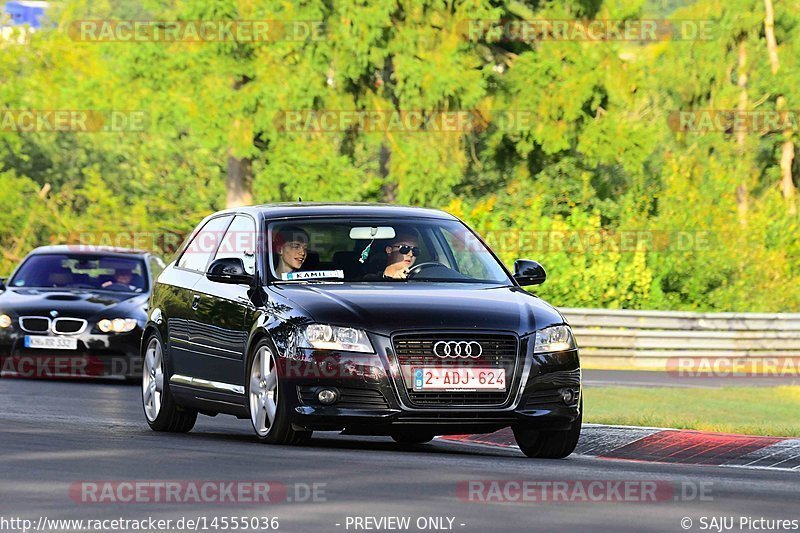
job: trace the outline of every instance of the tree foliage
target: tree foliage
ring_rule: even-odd
[[[775,31],[781,65],[777,75],[771,69],[765,37],[763,0],[639,2],[568,1],[531,3],[481,0],[380,0],[283,2],[234,0],[146,2],[70,0],[51,9],[58,26],[0,44],[0,109],[139,110],[147,117],[144,130],[78,133],[0,131],[0,272],[7,273],[30,248],[87,234],[184,233],[207,213],[226,206],[226,171],[231,159],[248,162],[248,186],[256,203],[293,200],[394,202],[442,208],[462,217],[486,237],[510,266],[518,256],[540,260],[550,274],[540,293],[560,306],[758,311],[791,311],[800,305],[798,216],[781,188],[781,149],[794,133],[785,129],[748,132],[681,132],[671,127],[671,111],[738,108],[744,90],[750,112],[800,108],[800,84],[795,80],[800,54],[800,13],[789,4],[776,4]],[[321,21],[323,37],[269,42],[81,42],[69,34],[71,23],[86,20],[248,20]],[[551,19],[619,20],[665,16],[675,20],[712,21],[713,38],[654,42],[472,38],[464,34],[464,22]],[[286,111],[468,112],[481,123],[459,131],[341,128],[330,131],[286,131],[277,117]],[[513,125],[499,119],[527,114],[534,119]],[[747,204],[743,212],[740,186],[744,182]],[[797,157],[790,172],[797,177]]]

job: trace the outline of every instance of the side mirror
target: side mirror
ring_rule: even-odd
[[[212,262],[208,269],[206,276],[209,280],[220,283],[235,284],[253,284],[254,276],[246,272],[242,259],[238,258],[221,258]]]
[[[4,291],[6,288],[5,281],[6,283],[7,278],[0,278],[0,291]]]
[[[530,260],[520,259],[515,261],[514,266],[514,277],[520,286],[540,285],[546,280],[546,274],[545,270],[538,262]]]

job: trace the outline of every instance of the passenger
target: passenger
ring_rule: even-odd
[[[273,251],[278,257],[276,268],[276,272],[279,277],[282,274],[296,271],[300,269],[307,258],[309,237],[308,233],[299,227],[288,226],[280,229],[275,235],[273,239]]]
[[[398,229],[396,236],[385,248],[387,255],[387,265],[383,272],[383,278],[402,279],[407,279],[409,269],[413,266],[419,253],[418,240],[413,230],[403,229]]]

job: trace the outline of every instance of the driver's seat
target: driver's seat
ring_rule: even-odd
[[[383,240],[373,242],[366,263],[365,274],[382,274],[387,264],[387,256],[385,249],[389,241]],[[363,249],[369,244],[369,241],[361,241],[356,252],[356,257],[359,258]]]

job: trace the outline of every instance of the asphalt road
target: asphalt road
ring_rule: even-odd
[[[417,531],[416,522],[420,517],[452,517],[451,529],[430,527],[425,530],[470,532],[556,530],[685,531],[680,522],[686,516],[694,522],[689,531],[701,531],[702,517],[733,517],[738,528],[740,517],[800,520],[800,485],[797,474],[789,472],[616,461],[577,456],[560,461],[528,460],[516,451],[442,442],[403,448],[388,439],[318,434],[307,447],[263,446],[252,436],[248,422],[230,417],[200,417],[194,431],[185,435],[156,434],[147,427],[141,411],[138,387],[111,383],[36,381],[5,379],[0,380],[0,530],[16,531],[9,518],[80,519],[206,518],[238,516],[278,517],[279,531],[365,531],[376,522],[361,522],[365,527],[355,529],[355,517],[410,517],[410,531]],[[317,483],[317,502],[284,500],[270,503],[87,503],[79,488],[102,482],[129,482],[138,481],[265,481],[285,484],[290,500],[305,499],[307,488]],[[488,503],[469,501],[463,486],[471,480],[568,481],[570,491],[596,480],[623,481],[635,486],[649,481],[675,489],[651,501],[518,502]],[[613,491],[605,491],[601,499],[615,499]],[[512,501],[520,494],[509,492]]]
[[[750,387],[781,386],[781,385],[800,386],[800,377],[788,375],[780,377],[768,376],[740,376],[728,375],[706,376],[680,376],[658,371],[618,370],[592,370],[582,369],[582,375],[585,385],[590,386],[662,387],[693,388]]]

